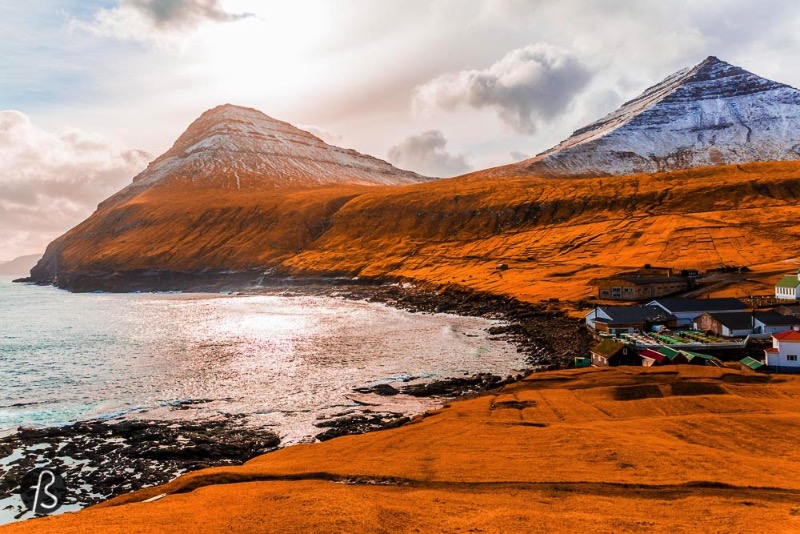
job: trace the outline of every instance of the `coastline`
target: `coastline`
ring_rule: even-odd
[[[280,447],[279,438],[266,429],[238,427],[234,416],[217,420],[190,422],[131,420],[83,421],[69,426],[21,430],[0,440],[0,452],[22,450],[22,456],[11,460],[16,462],[0,486],[0,503],[10,503],[17,476],[43,459],[51,461],[77,481],[81,489],[76,495],[77,506],[92,505],[142,488],[166,483],[183,473],[214,466],[238,465]],[[557,332],[564,326],[576,327],[577,323],[560,312],[499,297],[452,290],[441,292],[417,289],[406,284],[354,285],[305,284],[298,286],[248,288],[234,294],[244,295],[323,296],[380,303],[414,313],[444,313],[503,321],[503,325],[489,328],[490,338],[507,340],[524,356],[529,368],[521,374],[505,377],[484,373],[466,377],[460,376],[394,388],[389,387],[355,388],[354,393],[388,396],[400,393],[413,397],[432,399],[440,407],[453,400],[500,388],[521,379],[534,369],[555,368],[565,360],[552,357],[557,345],[574,347],[575,335],[554,343],[542,332]],[[319,422],[318,441],[402,426],[424,415],[366,409],[360,414],[345,413]],[[143,440],[129,438],[143,433],[148,437]],[[176,410],[192,408],[182,404],[170,408]]]

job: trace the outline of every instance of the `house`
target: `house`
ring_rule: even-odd
[[[698,330],[709,331],[721,337],[744,337],[754,333],[754,318],[752,313],[748,312],[732,312],[712,313],[706,312],[694,319],[694,328]]]
[[[788,300],[796,300],[800,299],[800,269],[796,274],[786,275],[779,280],[775,287],[775,296],[777,299]]]
[[[615,334],[649,330],[652,325],[664,325],[671,329],[677,326],[677,319],[660,308],[652,306],[598,306],[586,314],[585,319],[588,326],[597,331]]]
[[[765,351],[765,363],[770,370],[789,372],[800,372],[800,361],[797,359],[800,354],[800,331],[793,330],[772,334],[773,346]]]
[[[591,349],[591,361],[594,366],[642,366],[642,361],[637,352],[631,347],[612,338],[606,338]]]
[[[770,309],[769,311],[755,311],[755,334],[768,333],[777,333],[789,330],[800,324],[800,320],[797,317],[784,315]]]
[[[694,329],[709,331],[723,337],[744,337],[751,334],[774,333],[789,330],[794,326],[800,324],[800,320],[792,316],[783,315],[771,310],[766,311],[710,313],[705,313],[694,319]]]
[[[598,287],[598,298],[608,300],[641,301],[681,292],[690,289],[690,280],[685,277],[670,276],[662,277],[626,275],[618,275],[596,280]]]
[[[674,315],[677,319],[678,326],[692,326],[694,318],[706,313],[719,312],[741,312],[747,310],[747,306],[736,298],[715,298],[699,299],[677,298],[663,298],[651,301],[646,305],[651,306],[658,306],[668,313]]]
[[[654,350],[648,348],[641,352],[640,356],[642,360],[642,365],[647,367],[652,366],[660,366],[664,365],[671,364],[671,360],[664,355]]]

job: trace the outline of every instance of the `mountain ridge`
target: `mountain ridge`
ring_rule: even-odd
[[[378,158],[328,144],[312,134],[285,122],[273,118],[256,109],[228,104],[224,104],[205,111],[180,135],[170,149],[155,159],[121,191],[105,201],[101,206],[129,198],[149,187],[157,187],[177,182],[192,187],[245,190],[284,189],[315,187],[338,184],[361,185],[403,185],[431,180],[414,172],[399,169]]]
[[[564,141],[532,158],[510,166],[497,168],[496,174],[519,174],[529,173],[547,176],[593,176],[650,173],[713,165],[759,161],[776,161],[800,159],[800,91],[787,85],[762,78],[743,69],[710,56],[696,66],[677,71],[609,114],[577,130]]]

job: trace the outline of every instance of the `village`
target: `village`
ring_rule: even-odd
[[[597,339],[589,358],[575,358],[575,367],[632,366],[657,366],[681,364],[733,367],[757,372],[800,373],[800,304],[800,271],[782,276],[775,284],[774,294],[744,299],[732,298],[692,298],[710,285],[718,282],[721,274],[747,272],[747,267],[721,267],[703,275],[697,270],[683,270],[675,273],[669,268],[655,268],[647,265],[642,269],[596,280],[598,291],[595,305],[585,316],[586,325]],[[637,302],[628,305],[606,304],[610,301]]]

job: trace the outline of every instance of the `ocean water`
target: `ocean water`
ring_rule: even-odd
[[[504,376],[526,366],[519,354],[506,342],[488,339],[489,320],[448,315],[414,314],[377,304],[325,297],[231,296],[208,294],[73,294],[53,288],[14,284],[9,277],[0,278],[0,434],[9,434],[20,426],[50,426],[97,418],[201,418],[224,414],[246,414],[247,423],[269,427],[281,436],[285,444],[308,440],[319,431],[313,425],[318,419],[357,405],[352,388],[383,383],[400,383],[405,379],[427,380],[489,371]],[[377,398],[384,408],[407,412],[424,411],[432,401],[402,396]],[[187,410],[170,410],[176,402],[204,400]]]

